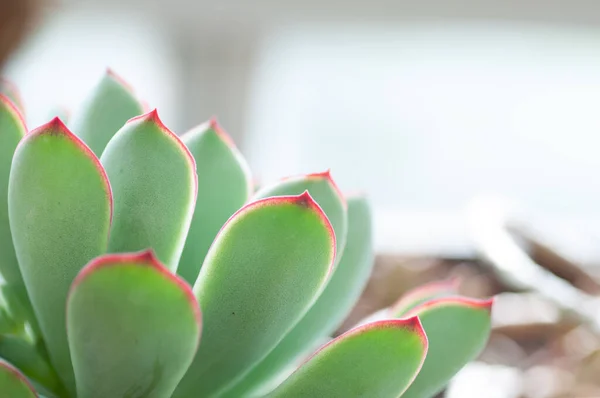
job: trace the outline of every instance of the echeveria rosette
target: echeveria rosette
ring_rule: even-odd
[[[47,398],[94,398],[118,396],[143,398],[334,397],[390,397],[405,396],[423,398],[436,391],[470,358],[480,352],[489,332],[489,302],[455,297],[454,284],[446,281],[409,294],[388,314],[392,319],[364,324],[331,341],[298,366],[299,362],[331,335],[364,288],[373,260],[370,210],[365,197],[343,197],[328,171],[290,178],[260,189],[248,202],[253,190],[247,163],[214,119],[177,138],[159,119],[156,110],[129,120],[144,108],[121,79],[109,71],[73,119],[73,134],[58,118],[27,134],[16,106],[0,93],[0,184],[5,184],[4,210],[0,209],[0,245],[4,248],[0,271],[6,278],[0,289],[0,388],[0,392],[10,391],[13,398],[43,396]],[[441,335],[455,343],[451,348],[440,345]],[[280,384],[263,388],[276,377]]]

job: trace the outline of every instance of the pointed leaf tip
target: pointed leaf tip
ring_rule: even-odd
[[[236,145],[234,141],[231,137],[223,128],[219,123],[217,118],[218,117],[214,116],[209,119],[208,125],[226,145],[232,148],[236,148]]]
[[[128,91],[132,94],[134,93],[134,90],[132,85],[121,76],[114,71],[111,67],[107,67],[106,70],[106,76],[110,77],[121,85]]]
[[[319,216],[326,227],[331,237],[332,251],[332,259],[329,271],[329,277],[334,269],[335,264],[333,260],[336,258],[336,253],[337,249],[336,242],[336,236],[332,225],[329,219],[318,203],[313,198],[307,189],[301,195],[273,197],[275,201],[279,200],[283,202],[288,202],[315,211]],[[261,202],[262,200],[257,201]]]
[[[132,118],[125,123],[128,124],[138,122],[142,123],[146,122],[155,124],[162,131],[171,139],[175,142],[184,153],[193,171],[194,183],[194,203],[197,199],[198,191],[198,178],[196,168],[196,163],[195,159],[188,148],[178,136],[173,132],[163,123],[158,114],[157,107],[152,110],[139,116]]]
[[[28,133],[26,138],[19,143],[19,146],[25,143],[28,139],[46,134],[51,135],[64,135],[69,140],[73,142],[86,156],[90,158],[98,171],[104,184],[105,191],[109,201],[110,207],[110,219],[112,223],[113,211],[113,200],[112,189],[107,175],[105,170],[97,156],[93,152],[83,141],[72,132],[58,116],[55,116],[51,121],[36,128]]]
[[[79,273],[72,283],[69,294],[86,278],[97,269],[113,266],[122,263],[133,263],[154,268],[168,280],[179,286],[185,294],[188,301],[194,310],[194,314],[198,324],[201,324],[201,314],[198,302],[194,294],[190,285],[167,269],[165,265],[160,262],[152,248],[137,252],[129,253],[109,254],[97,257],[88,263]]]
[[[331,175],[331,169],[327,169],[327,170],[320,172],[311,173],[299,176],[291,176],[282,178],[281,180],[284,181],[296,178],[301,178],[303,177],[309,179],[321,179],[325,180],[330,184],[341,200],[342,204],[347,208],[347,202],[346,197],[338,186],[334,180]]]

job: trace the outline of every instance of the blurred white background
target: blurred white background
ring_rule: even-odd
[[[599,170],[600,116],[596,109],[600,101],[600,2],[512,1],[499,2],[485,1],[358,1],[254,2],[66,0],[49,10],[46,21],[8,67],[6,74],[22,88],[31,128],[46,121],[57,105],[74,109],[109,65],[126,78],[173,129],[180,133],[215,114],[244,151],[259,180],[265,182],[290,174],[330,169],[345,191],[366,191],[373,200],[377,216],[377,243],[379,250],[465,257],[472,251],[464,210],[473,199],[482,195],[498,196],[525,209],[531,218],[544,220],[552,233],[570,237],[568,250],[600,257],[595,240],[600,233],[600,190],[594,183]]]

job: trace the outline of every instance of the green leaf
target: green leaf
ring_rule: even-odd
[[[4,96],[10,100],[22,115],[25,114],[24,110],[24,106],[21,95],[16,85],[10,81],[2,78],[0,78],[0,95]]]
[[[329,169],[328,171],[300,176],[287,178],[273,185],[264,187],[254,195],[254,199],[260,199],[274,196],[291,195],[298,195],[307,190],[323,210],[330,221],[335,232],[336,240],[336,265],[340,261],[346,242],[348,224],[346,200],[331,177]]]
[[[269,382],[283,370],[295,361],[302,355],[315,348],[322,340],[326,336],[331,334],[345,318],[358,299],[367,281],[372,268],[373,260],[371,217],[370,211],[367,201],[364,197],[350,197],[348,201],[348,224],[347,243],[340,261],[325,289],[316,302],[302,319],[269,354],[244,377],[226,396],[233,398],[243,396],[260,388]]]
[[[0,254],[0,273],[7,282],[13,286],[20,286],[24,292],[22,276],[19,267],[13,245],[12,237],[9,223],[8,208],[8,190],[10,170],[14,152],[19,142],[26,133],[26,127],[21,114],[13,104],[7,97],[0,95]]]
[[[23,338],[12,335],[4,335],[0,337],[0,357],[5,359],[16,366],[28,377],[33,381],[39,383],[54,393],[58,393],[64,396],[63,388],[57,375],[44,356],[41,355],[37,347],[32,342],[28,341]]]
[[[0,359],[0,391],[2,397],[11,398],[37,398],[38,396],[29,382],[17,369],[7,362]]]
[[[389,308],[389,312],[393,318],[399,318],[417,306],[431,300],[454,295],[457,295],[457,291],[460,279],[454,278],[441,281],[435,281],[415,288],[407,292],[394,304]]]
[[[198,347],[201,326],[200,311],[195,297],[188,284],[172,274],[156,259],[150,250],[138,253],[102,256],[92,261],[76,278],[69,296],[67,308],[68,316],[67,328],[77,383],[77,398],[133,397],[169,398],[191,362]]]
[[[143,113],[143,106],[135,96],[130,86],[108,68],[105,75],[84,103],[82,108],[74,115],[70,127],[92,150],[99,158],[111,138],[128,120]]]
[[[478,300],[461,297],[448,297],[427,302],[409,312],[406,316],[418,316],[421,320],[429,341],[429,350],[424,364],[418,376],[408,390],[403,394],[401,398],[429,398],[435,396],[462,367],[475,358],[483,350],[489,337],[491,325],[490,314],[493,300]]]
[[[252,191],[252,183],[248,165],[234,145],[231,139],[214,120],[199,126],[184,134],[182,139],[196,160],[196,169],[198,177],[198,196],[192,221],[183,252],[176,272],[193,286],[195,282],[207,252],[216,235],[227,219],[247,201]]]
[[[427,352],[427,339],[417,317],[404,320],[387,320],[370,323],[356,328],[335,339],[323,347],[302,365],[285,381],[267,397],[272,398],[295,398],[316,397],[339,398],[397,398],[408,387],[420,369]]]
[[[25,136],[15,152],[9,186],[9,208],[10,222],[16,253],[28,292],[53,364],[68,388],[74,391],[74,381],[65,327],[65,303],[70,284],[82,267],[90,260],[106,251],[111,215],[111,195],[110,186],[100,163],[93,153],[56,118]]]
[[[324,287],[331,273],[335,250],[335,238],[330,222],[316,203],[306,191],[302,195],[267,198],[248,204],[231,217],[217,236],[207,255],[194,289],[203,310],[205,325],[202,343],[192,365],[176,391],[174,397],[212,397],[240,378],[275,346],[308,309]]]
[[[101,158],[112,185],[114,200],[114,217],[110,235],[109,252],[121,253],[138,251],[152,248],[161,262],[165,263],[172,272],[176,269],[186,238],[194,210],[197,185],[194,159],[185,146],[174,134],[165,127],[155,110],[147,114],[130,120],[118,132],[109,143]]]

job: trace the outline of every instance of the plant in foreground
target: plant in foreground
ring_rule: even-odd
[[[29,133],[16,105],[6,96],[0,94],[0,271],[4,279],[0,294],[0,397],[101,398],[303,397],[432,397],[467,362],[481,351],[489,335],[491,302],[458,297],[452,284],[438,283],[411,292],[386,312],[387,319],[365,323],[334,339],[329,338],[359,296],[371,270],[372,258],[370,210],[364,196],[343,197],[327,172],[285,179],[254,192],[246,163],[216,122],[210,121],[178,137],[165,127],[155,111],[148,112],[119,78],[109,72],[67,127],[57,118]]]

